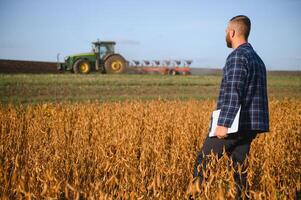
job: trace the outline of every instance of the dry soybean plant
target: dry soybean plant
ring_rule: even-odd
[[[215,107],[215,101],[209,100],[168,101],[161,100],[133,101],[112,103],[99,103],[95,102],[85,103],[59,104],[49,103],[34,105],[0,105],[0,199],[7,199],[159,199],[186,199],[189,193],[193,193],[198,199],[233,199],[235,193],[233,175],[233,170],[228,167],[231,161],[225,156],[220,160],[212,159],[211,166],[211,172],[207,174],[208,181],[201,187],[192,187],[191,183],[194,162],[197,154],[207,134],[209,122],[210,113]],[[296,191],[300,191],[301,169],[300,165],[301,161],[301,101],[294,99],[270,100],[270,133],[258,135],[253,143],[249,157],[248,177],[251,199],[295,199]]]

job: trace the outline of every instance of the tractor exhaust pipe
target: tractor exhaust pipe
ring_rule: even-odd
[[[96,53],[96,59],[95,66],[95,70],[98,71],[99,69],[100,61],[99,63],[100,59],[99,56],[100,58],[99,53]]]
[[[62,69],[59,59],[60,55],[60,53],[57,53],[57,70],[61,71]]]

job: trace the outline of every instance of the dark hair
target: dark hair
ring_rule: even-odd
[[[247,40],[250,32],[251,26],[251,22],[249,18],[247,16],[243,15],[239,15],[234,17],[229,21],[235,23],[238,27],[239,30],[238,30]]]

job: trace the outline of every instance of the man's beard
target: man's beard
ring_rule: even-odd
[[[228,48],[232,48],[232,42],[231,42],[229,34],[227,32],[226,36],[226,40],[227,46]]]

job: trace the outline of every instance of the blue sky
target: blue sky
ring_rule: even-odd
[[[221,0],[151,0],[71,0],[62,1],[56,0],[0,0],[0,59],[14,59],[52,61],[56,61],[56,54],[60,53],[64,56],[71,54],[90,51],[92,42],[99,38],[101,40],[113,40],[117,42],[116,50],[128,59],[194,59],[193,67],[215,67],[222,68],[231,49],[227,48],[225,42],[225,30],[229,19],[236,15],[243,14],[249,16],[252,22],[252,28],[249,41],[262,58],[269,70],[301,70],[301,0]]]

